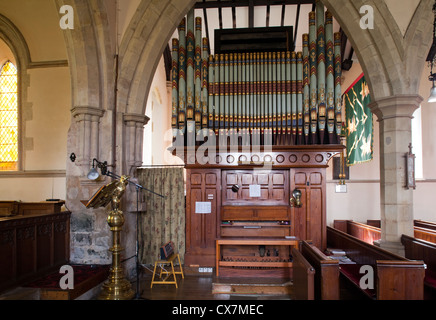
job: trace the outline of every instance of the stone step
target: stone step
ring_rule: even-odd
[[[282,295],[291,295],[292,291],[292,281],[284,282],[272,283],[269,281],[261,281],[263,280],[256,281],[242,281],[238,278],[236,281],[226,280],[224,281],[222,280],[212,283],[212,294],[227,294],[250,295],[275,295],[273,296]]]

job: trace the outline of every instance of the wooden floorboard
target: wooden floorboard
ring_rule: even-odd
[[[241,294],[214,294],[213,289],[214,283],[223,283],[223,281],[229,284],[240,285],[247,281],[247,279],[225,279],[227,280],[218,279],[210,275],[201,276],[191,275],[185,275],[184,279],[177,275],[177,280],[178,288],[170,284],[158,285],[154,284],[152,289],[150,288],[151,282],[151,277],[147,275],[140,280],[141,288],[141,297],[150,300],[226,300],[249,299],[257,300],[260,299],[290,299],[290,296],[286,294],[258,294],[255,289],[252,294],[248,291],[245,291]],[[266,280],[260,281],[252,278],[249,282],[252,285],[258,284],[281,285],[281,282],[276,280]]]

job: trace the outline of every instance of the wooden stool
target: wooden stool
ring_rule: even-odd
[[[155,263],[152,280],[151,283],[151,289],[153,286],[153,284],[174,284],[178,289],[177,283],[176,274],[181,274],[183,279],[185,277],[184,276],[179,254],[173,254],[166,260],[157,260]],[[161,280],[155,281],[155,277],[157,266],[158,265],[160,265],[160,271],[159,278],[162,278],[162,274],[166,274],[165,278]],[[174,261],[177,257],[179,263],[180,269],[180,271],[175,272],[174,267]],[[171,266],[171,271],[163,271],[162,264],[170,264]],[[173,277],[173,281],[168,281],[172,274]]]

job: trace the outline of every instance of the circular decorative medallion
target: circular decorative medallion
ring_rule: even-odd
[[[317,156],[316,154],[315,160],[319,163],[321,163],[324,159],[323,155],[319,154]]]
[[[264,157],[264,161],[267,162],[272,162],[272,157],[269,155],[265,155]]]
[[[260,159],[258,155],[254,155],[251,157],[251,161],[256,162],[258,162]]]
[[[278,155],[276,158],[276,161],[279,163],[283,163],[285,159],[286,158],[282,155]]]

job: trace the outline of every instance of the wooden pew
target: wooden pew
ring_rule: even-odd
[[[434,222],[427,221],[418,219],[419,220],[414,220],[414,226],[419,227],[420,227],[432,230],[436,230],[436,223]],[[367,220],[366,224],[376,227],[381,228],[381,221],[379,220]]]
[[[428,221],[420,220],[414,220],[414,236],[415,238],[427,241],[434,243],[436,243],[436,223]],[[380,220],[367,220],[367,225],[369,225],[380,228]],[[341,227],[342,227],[342,221],[347,221],[345,220],[338,220],[338,224],[341,231],[343,231]]]
[[[315,270],[315,300],[340,300],[340,293],[339,278],[340,274],[339,269],[339,261],[329,258],[316,247],[310,244],[306,241],[302,241],[300,248],[302,254],[305,258]]]
[[[381,237],[381,228],[372,226],[376,224],[373,219],[370,221],[371,225],[361,223],[350,220],[334,220],[334,228],[349,234],[356,237],[361,240],[365,241],[372,244],[374,240],[379,240]],[[431,242],[436,244],[436,230],[430,229],[426,227],[420,227],[425,225],[431,227],[431,224],[418,222],[415,219],[414,234],[415,238]]]
[[[412,261],[392,253],[347,234],[331,227],[327,227],[327,245],[331,248],[339,248],[343,250],[349,258],[356,262],[356,264],[340,264],[340,273],[343,275],[365,293],[369,298],[380,300],[422,300],[424,297],[424,287],[425,265],[423,261]],[[362,289],[359,284],[364,274],[359,273],[361,266],[372,266],[374,273],[374,288]]]
[[[418,239],[434,243],[436,243],[436,230],[415,226],[414,227],[414,237]]]
[[[295,300],[315,300],[315,270],[305,258],[299,250],[295,248],[292,248],[293,264],[293,296]]]
[[[361,223],[350,220],[334,220],[334,228],[353,236],[368,243],[373,244],[373,241],[381,239],[381,229],[376,227]]]
[[[414,226],[428,229],[432,230],[436,230],[436,223],[428,221],[420,220],[414,220]]]
[[[413,260],[422,260],[426,263],[427,267],[425,273],[424,283],[426,287],[434,291],[430,292],[430,294],[435,295],[436,293],[436,244],[419,239],[414,238],[406,235],[402,235],[401,240],[402,244],[404,245],[406,258]]]

